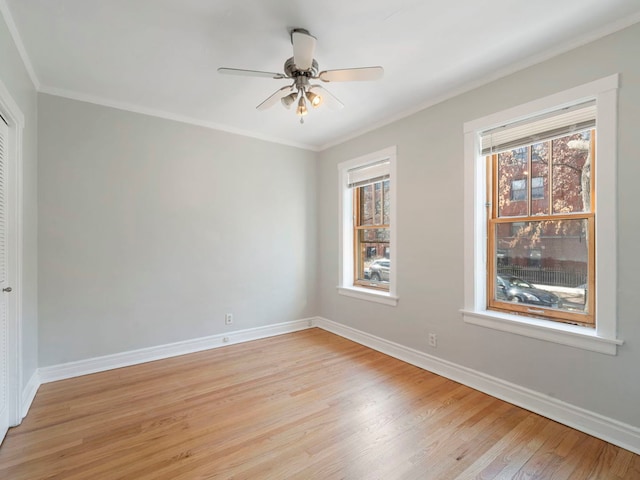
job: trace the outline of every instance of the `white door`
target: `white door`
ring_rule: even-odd
[[[8,365],[9,361],[8,344],[8,333],[9,329],[7,311],[7,296],[11,290],[7,282],[7,269],[6,226],[7,222],[6,207],[6,188],[7,170],[8,126],[0,116],[0,441],[1,443],[10,425],[9,388]]]

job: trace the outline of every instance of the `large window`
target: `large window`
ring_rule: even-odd
[[[339,291],[343,294],[394,305],[397,299],[395,295],[395,258],[394,229],[395,193],[394,188],[395,148],[390,148],[339,164],[341,200],[341,244],[340,257],[341,261]]]
[[[544,139],[544,132],[537,132],[545,127],[534,121],[529,124],[529,132],[536,132],[536,143],[528,143],[515,149],[509,148],[486,156],[487,166],[488,245],[487,304],[491,309],[541,317],[595,327],[594,307],[595,303],[594,291],[595,265],[595,179],[592,173],[595,162],[595,105],[590,102],[571,111],[571,123],[565,122],[564,129],[573,131],[564,135],[556,125],[549,138]],[[568,114],[564,110],[553,118],[557,126],[559,116]],[[587,127],[576,132],[576,124]],[[581,114],[583,118],[577,124],[576,117]]]
[[[605,78],[479,119],[465,124],[465,304],[462,317],[468,323],[614,355],[622,341],[617,339],[616,324],[616,132],[618,75]]]

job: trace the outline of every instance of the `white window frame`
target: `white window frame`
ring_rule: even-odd
[[[619,74],[610,76],[475,120],[464,123],[464,192],[464,295],[463,320],[467,323],[556,343],[612,355],[616,355],[618,346],[624,342],[617,338],[617,192],[616,188],[617,138],[617,91],[619,83]],[[480,133],[487,130],[592,99],[597,101],[597,133],[595,163],[596,215],[595,223],[596,237],[596,329],[547,320],[488,310],[486,294],[487,257],[486,168],[480,145]]]
[[[397,306],[398,298],[396,291],[397,281],[397,243],[396,226],[397,222],[396,211],[397,202],[396,165],[396,147],[393,146],[338,164],[339,190],[339,280],[337,288],[339,294],[360,299],[392,306]],[[390,234],[390,256],[391,266],[389,280],[389,291],[384,291],[354,285],[354,236],[354,227],[353,194],[352,189],[348,187],[348,170],[382,161],[389,160],[390,201],[391,205],[389,226]]]

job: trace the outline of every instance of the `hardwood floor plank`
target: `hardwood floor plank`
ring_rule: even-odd
[[[494,398],[319,329],[314,329],[42,385],[23,424],[10,430],[0,450],[0,477],[15,480],[63,479],[68,480],[317,479],[411,480],[480,478],[493,479],[640,479],[639,456]]]
[[[442,478],[445,474],[453,478],[459,476],[496,443],[527,416],[529,412],[493,398],[493,401],[484,409],[454,432],[450,432],[450,439],[444,450],[430,452],[431,458],[420,457],[411,459],[415,466],[408,474],[406,478],[424,479],[425,465],[429,465],[429,475],[433,478]],[[480,419],[476,424],[472,423],[476,416]]]

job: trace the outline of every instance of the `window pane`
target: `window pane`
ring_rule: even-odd
[[[375,284],[379,283],[381,288],[388,288],[390,265],[390,230],[386,228],[378,229],[366,229],[358,231],[356,252],[359,253],[357,273],[357,280]]]
[[[359,225],[376,225],[389,224],[388,214],[390,206],[389,181],[387,180],[383,182],[379,182],[361,187],[358,187],[360,198],[360,221]]]
[[[553,203],[553,213],[590,212],[590,200],[591,162],[590,141],[591,131],[587,130],[581,133],[565,136],[552,141]]]
[[[383,200],[383,193],[382,182],[373,184],[374,190],[374,224],[378,225],[382,225]]]
[[[495,300],[517,302],[575,312],[586,312],[588,260],[588,220],[584,219],[570,220],[501,223],[496,225],[496,250],[494,254],[497,274],[495,296]]]
[[[498,174],[498,190],[497,194],[498,210],[498,216],[503,217],[528,215],[527,174],[528,176],[528,147],[523,147],[498,154],[497,162]]]
[[[383,219],[382,223],[386,225],[390,225],[390,207],[391,203],[390,198],[390,182],[391,181],[387,180],[383,182],[383,192],[384,190],[383,199]]]
[[[373,185],[366,185],[358,188],[360,199],[360,220],[359,225],[374,225],[374,196]]]
[[[549,214],[549,183],[548,179],[549,173],[549,150],[550,142],[543,142],[532,145],[531,150],[531,215],[544,215]]]

